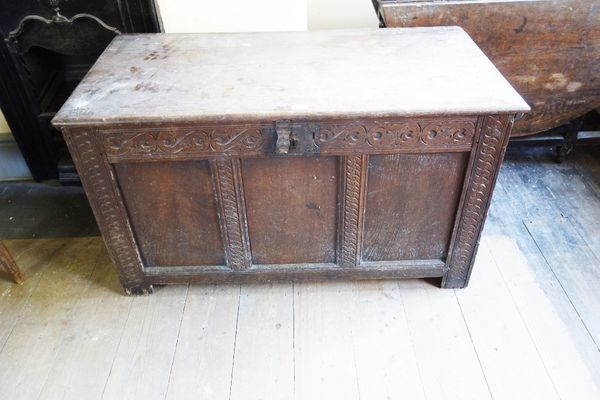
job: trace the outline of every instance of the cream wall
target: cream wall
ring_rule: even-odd
[[[2,113],[0,109],[0,134],[10,132],[10,129],[3,114]]]
[[[267,31],[305,30],[307,26],[306,17],[307,13],[306,0],[229,0],[225,1],[205,0],[157,0],[165,32],[242,32]]]
[[[166,32],[236,32],[310,30],[369,27],[374,28],[378,26],[378,21],[371,0],[229,0],[225,1],[203,0],[158,0],[158,4]]]
[[[29,170],[10,132],[10,129],[3,115],[0,110],[0,181],[11,180],[20,180],[31,179]]]
[[[354,28],[378,28],[379,22],[371,0],[307,0],[307,25],[309,30],[333,29]]]

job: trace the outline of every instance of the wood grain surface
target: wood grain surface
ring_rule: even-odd
[[[459,25],[467,32],[531,107],[532,111],[514,124],[513,136],[529,135],[560,126],[600,106],[600,3],[596,0],[516,0],[494,1],[485,0],[450,1],[378,0],[378,11],[386,27],[448,26]]]
[[[241,120],[262,119],[356,117],[504,113],[528,111],[529,107],[525,103],[462,29],[453,27],[378,30],[374,29],[304,32],[237,34],[175,34],[121,35],[114,40],[53,120],[54,125],[133,121],[155,121],[190,119],[217,120]]]
[[[19,284],[23,284],[23,277],[21,273],[19,268],[15,262],[9,251],[0,239],[0,270],[4,269],[11,277],[15,283]]]
[[[243,161],[242,168],[248,212],[248,223],[252,244],[252,259],[255,264],[284,264],[335,263],[338,178],[337,157],[312,157],[310,158],[290,158],[251,159]]]
[[[451,154],[370,156],[370,157],[363,245],[363,260],[368,261],[435,259],[444,259],[448,250],[455,216],[457,211],[461,188],[468,160],[468,154],[462,153]]]
[[[225,265],[225,260],[211,181],[209,166],[207,161],[188,161],[176,163],[148,163],[120,164],[116,165],[116,172],[123,195],[124,201],[129,213],[141,253],[147,266],[214,265]]]

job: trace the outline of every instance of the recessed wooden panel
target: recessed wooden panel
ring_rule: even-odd
[[[181,161],[179,162],[165,162],[116,164],[115,168],[137,241],[147,266],[225,265],[224,253],[211,181],[208,161]]]
[[[253,264],[263,264],[329,263],[335,262],[337,197],[338,180],[337,161],[336,157],[285,157],[287,158],[248,159],[241,161]]]
[[[447,253],[459,200],[469,153],[440,153],[436,154],[407,155],[379,155],[370,157],[367,185],[366,211],[362,253],[364,261],[418,260],[423,259],[443,259]]]

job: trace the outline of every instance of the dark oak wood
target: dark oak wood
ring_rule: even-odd
[[[70,152],[81,176],[84,187],[113,263],[118,266],[118,274],[126,294],[133,295],[147,294],[152,292],[152,286],[146,281],[139,249],[136,243],[122,198],[118,188],[114,172],[103,154],[100,146],[96,141],[92,130],[86,129],[72,130],[63,127],[63,133]]]
[[[368,187],[366,198],[366,210],[362,259],[366,261],[382,261],[428,259],[442,259],[446,256],[452,231],[454,216],[457,212],[460,193],[468,160],[468,153],[441,153],[443,154],[401,155],[383,155],[369,156]]]
[[[389,27],[444,26],[458,25],[465,29],[533,109],[515,124],[513,136],[531,135],[564,125],[600,106],[600,64],[597,59],[600,52],[600,7],[597,0],[548,0],[544,1],[526,0],[504,1],[476,0],[472,1],[388,0],[377,0],[375,4],[383,26]]]
[[[176,122],[199,121],[206,129],[179,142],[150,141],[147,148],[171,152],[206,149],[212,152],[243,147],[259,148],[256,122],[268,123],[274,129],[274,121],[308,122],[351,118],[359,121],[365,117],[375,123],[385,123],[388,118],[418,116],[423,118],[450,115],[464,117],[493,113],[506,114],[529,110],[528,106],[463,30],[457,27],[435,27],[431,28],[346,30],[334,31],[233,34],[146,34],[117,36],[102,55],[102,62],[95,65],[54,119],[57,125],[134,123],[149,129],[153,123],[168,120],[174,127]],[[224,122],[240,122],[247,142],[223,140],[223,131],[217,128]],[[333,135],[334,144],[347,143],[363,144],[364,131],[347,125],[349,135]],[[431,145],[426,138],[416,140],[415,134],[397,138],[406,146],[408,138]],[[322,139],[330,137],[330,130],[323,126],[320,135]],[[377,136],[367,144],[388,142]],[[466,132],[455,139],[470,141]],[[368,133],[378,127],[367,126]]]
[[[6,270],[14,281],[14,282],[18,284],[23,284],[24,280],[21,273],[19,268],[6,247],[2,241],[0,241],[0,267]]]
[[[479,142],[472,152],[470,165],[467,173],[465,186],[463,190],[462,206],[457,217],[453,238],[447,260],[448,270],[442,281],[442,286],[449,288],[461,288],[467,285],[475,258],[480,236],[491,199],[492,193],[506,148],[514,120],[506,117],[490,116],[481,119]]]
[[[198,274],[195,268],[166,269],[160,268],[147,268],[148,281],[154,284],[163,284],[197,282],[207,283],[232,282],[238,283],[251,282],[260,282],[264,283],[271,282],[296,280],[300,281],[321,280],[358,279],[386,279],[409,278],[439,278],[446,273],[445,262],[438,260],[431,260],[423,262],[401,263],[377,263],[377,265],[367,265],[350,268],[340,267],[334,264],[313,264],[313,268],[306,268],[306,265],[287,265],[281,268],[266,268],[261,266],[248,270],[233,273],[217,269]]]
[[[244,203],[243,187],[241,182],[240,165],[240,161],[236,159],[230,160],[219,160],[211,162],[214,189],[217,202],[219,206],[219,216],[222,236],[225,244],[226,242],[225,251],[227,258],[227,265],[234,270],[243,270],[247,268],[251,265],[251,256],[249,246],[248,229],[247,225],[246,210]]]
[[[338,186],[337,161],[335,157],[303,157],[290,159],[280,158],[267,158],[247,159],[242,161],[242,174],[245,190],[249,229],[252,240],[252,263],[257,264],[298,264],[335,263],[337,198]]]
[[[225,259],[217,214],[217,210],[213,193],[209,163],[205,161],[186,161],[182,162],[136,163],[114,165],[124,202],[131,219],[137,242],[144,256],[145,266],[211,265],[224,265]]]
[[[300,48],[275,69],[293,68],[300,60],[311,59],[310,67],[326,71],[335,67],[312,52],[353,38],[360,32],[372,42],[373,57],[383,57],[400,39],[410,58],[424,52],[411,47],[443,41],[463,49],[445,61],[448,84],[427,87],[432,71],[416,70],[414,79],[424,84],[423,103],[402,102],[398,109],[380,114],[368,109],[377,106],[375,99],[366,99],[366,112],[354,115],[362,97],[344,100],[335,113],[327,109],[339,95],[331,91],[318,98],[292,81],[276,90],[268,74],[258,74],[252,61],[261,54],[252,53],[232,64],[238,81],[255,80],[254,85],[266,90],[263,113],[249,115],[256,106],[254,96],[222,97],[225,118],[212,103],[205,103],[195,89],[213,99],[223,88],[215,83],[215,92],[204,93],[206,86],[184,86],[168,74],[155,82],[151,77],[143,85],[154,87],[168,104],[161,114],[153,96],[141,92],[135,83],[130,94],[89,92],[100,82],[100,76],[130,85],[125,77],[140,73],[133,67],[121,68],[115,49],[124,49],[141,38],[139,57],[165,57],[173,49],[226,43],[262,44],[268,54],[271,39],[262,35],[194,35],[120,38],[111,46],[54,122],[62,128],[110,253],[127,294],[149,294],[154,283],[270,281],[292,279],[368,279],[430,277],[442,278],[442,287],[463,287],[467,284],[480,233],[515,114],[528,108],[462,31],[453,29],[383,30],[275,35],[276,49],[292,39]],[[269,96],[293,89],[314,117],[272,102]],[[205,68],[205,74],[224,67],[207,59],[189,60],[182,53],[166,63],[184,63],[180,68]],[[361,80],[330,82],[348,93],[380,82],[365,75]],[[351,58],[345,46],[332,46],[329,57]],[[463,73],[466,64],[479,68],[478,77],[470,81]],[[466,80],[463,92],[454,96],[450,89],[458,79]],[[431,110],[418,111],[431,96],[447,96],[432,103]],[[366,66],[349,66],[345,71],[358,77]],[[479,103],[480,96],[493,92],[497,97],[488,103]],[[392,90],[381,99],[392,107]],[[105,96],[112,97],[119,106],[106,104]],[[395,51],[399,66],[406,55]],[[466,105],[464,109],[453,102],[462,99]],[[493,101],[498,101],[498,112],[493,112]],[[183,112],[194,112],[196,116],[183,117]],[[109,116],[102,103],[113,110]],[[470,61],[465,64],[464,55],[469,53]]]

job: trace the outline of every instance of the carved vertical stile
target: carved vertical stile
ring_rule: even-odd
[[[93,131],[80,129],[64,129],[65,138],[84,187],[113,263],[117,266],[117,272],[122,285],[127,294],[147,294],[152,292],[152,286],[146,283],[141,259],[127,215],[118,189],[118,185],[111,166],[103,154],[101,145],[97,141]]]
[[[340,231],[340,236],[338,264],[343,267],[353,267],[360,264],[364,215],[364,207],[366,187],[366,181],[368,165],[368,155],[354,155],[342,158],[342,190],[341,215],[339,227]]]
[[[219,219],[225,250],[227,265],[234,270],[243,270],[251,267],[251,256],[242,181],[240,161],[236,159],[225,160],[219,159],[211,162],[214,190],[219,213]]]
[[[448,288],[461,288],[467,285],[477,249],[481,232],[490,202],[492,193],[504,154],[512,126],[513,116],[489,116],[482,119],[480,138],[474,152],[471,170],[467,182],[461,211],[458,217],[460,222],[457,227],[447,262],[448,270],[442,281],[442,286]]]

